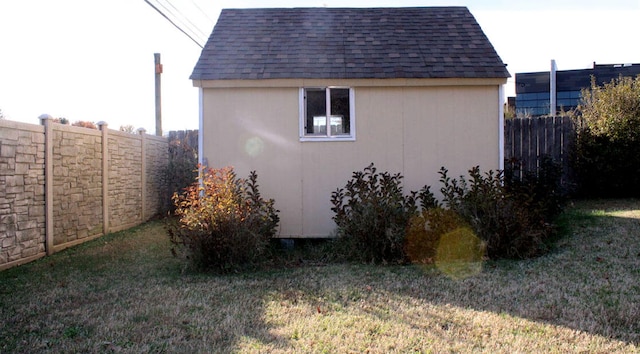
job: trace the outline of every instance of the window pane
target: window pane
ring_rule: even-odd
[[[331,115],[331,135],[350,135],[350,118],[349,95],[349,89],[337,88],[331,88],[330,93],[331,105],[330,109]]]
[[[306,111],[306,121],[305,134],[319,134],[326,135],[326,94],[325,89],[305,89]]]

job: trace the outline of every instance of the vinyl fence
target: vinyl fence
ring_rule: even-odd
[[[168,143],[166,138],[148,135],[141,131],[137,135],[108,129],[107,124],[102,124],[99,130],[57,124],[45,118],[40,125],[0,120],[0,270],[28,262],[71,246],[114,232],[140,224],[162,211],[165,185],[164,177],[167,161]]]

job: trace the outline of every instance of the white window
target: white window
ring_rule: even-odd
[[[342,87],[320,87],[316,88],[304,88],[300,89],[300,135],[301,141],[329,141],[344,140],[351,141],[355,140],[355,122],[353,89]]]

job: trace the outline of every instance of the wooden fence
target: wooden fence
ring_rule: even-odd
[[[517,118],[505,120],[504,138],[505,160],[505,168],[511,168],[516,172],[516,176],[521,176],[520,171],[529,171],[537,174],[541,166],[542,157],[548,157],[562,166],[562,184],[569,183],[571,173],[569,161],[569,155],[575,139],[574,125],[571,117],[559,117]]]
[[[176,143],[179,145],[187,146],[194,151],[197,156],[198,149],[198,130],[185,130],[181,131],[170,131],[168,134],[168,140],[170,145],[174,142],[174,146]]]

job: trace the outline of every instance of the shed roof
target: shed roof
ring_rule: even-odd
[[[406,7],[402,8],[277,8],[255,9],[223,9],[190,78],[196,80],[312,79],[379,79],[402,78],[506,78],[510,76],[505,65],[475,19],[466,7]]]

